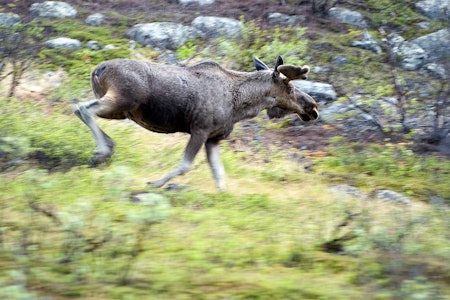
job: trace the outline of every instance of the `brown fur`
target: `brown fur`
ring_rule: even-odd
[[[149,130],[163,133],[184,132],[192,134],[180,167],[152,185],[162,186],[170,179],[187,171],[201,146],[205,144],[210,164],[219,189],[223,189],[223,170],[218,153],[218,142],[230,134],[235,123],[243,119],[255,117],[262,109],[276,107],[287,112],[297,113],[304,121],[318,118],[317,105],[311,97],[295,89],[289,80],[305,78],[309,67],[282,66],[283,61],[280,56],[273,72],[255,57],[255,67],[261,71],[249,72],[241,72],[225,69],[214,62],[206,62],[190,67],[181,67],[124,59],[106,61],[98,65],[91,74],[91,83],[96,99],[76,106],[74,112],[91,130],[97,143],[97,151],[93,161],[99,163],[108,159],[112,154],[113,142],[95,123],[94,116],[110,119],[130,119]]]

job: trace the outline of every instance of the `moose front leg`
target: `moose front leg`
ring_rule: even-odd
[[[108,160],[111,156],[113,152],[114,144],[113,140],[105,133],[104,133],[96,123],[94,117],[95,113],[99,106],[99,100],[91,100],[93,101],[84,102],[74,106],[73,110],[75,115],[76,115],[88,126],[92,133],[96,144],[96,151],[92,159],[92,163],[97,164],[102,163]]]
[[[205,142],[207,138],[207,134],[203,133],[191,133],[191,136],[184,153],[181,163],[178,168],[175,169],[162,178],[156,181],[149,181],[147,184],[153,187],[161,187],[176,176],[183,175],[191,169],[193,162],[197,154],[202,146]]]
[[[220,192],[225,190],[224,172],[224,168],[222,162],[220,158],[220,153],[219,142],[217,141],[208,140],[205,144],[206,152],[208,161],[218,189]]]

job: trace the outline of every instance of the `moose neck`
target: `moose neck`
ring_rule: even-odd
[[[234,107],[233,120],[235,122],[245,119],[254,117],[261,111],[266,108],[273,106],[275,103],[275,98],[270,96],[273,86],[272,73],[264,71],[257,71],[259,72],[241,73],[233,89],[233,103]]]

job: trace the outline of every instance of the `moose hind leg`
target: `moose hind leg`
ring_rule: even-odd
[[[193,162],[197,154],[202,146],[206,140],[206,134],[201,133],[201,134],[196,133],[192,133],[189,141],[186,147],[181,163],[177,168],[170,172],[162,178],[156,181],[149,181],[147,184],[153,187],[161,187],[176,176],[183,175],[191,169]]]
[[[223,191],[225,190],[225,186],[224,175],[225,174],[223,165],[220,156],[220,150],[218,141],[214,141],[208,140],[205,144],[206,151],[208,162],[209,164],[218,189],[218,190]]]
[[[94,138],[96,145],[96,151],[92,159],[92,163],[97,164],[102,163],[108,160],[111,156],[113,152],[114,144],[113,140],[96,124],[94,116],[100,107],[100,100],[91,100],[93,101],[84,102],[74,106],[74,114],[78,116],[89,128]]]

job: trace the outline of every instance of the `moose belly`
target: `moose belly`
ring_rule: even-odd
[[[161,133],[187,132],[188,134],[190,131],[190,127],[187,123],[184,114],[177,113],[166,109],[165,111],[150,108],[150,107],[141,106],[140,109],[136,109],[135,111],[129,112],[126,113],[126,117],[132,120],[144,128],[151,131]]]

